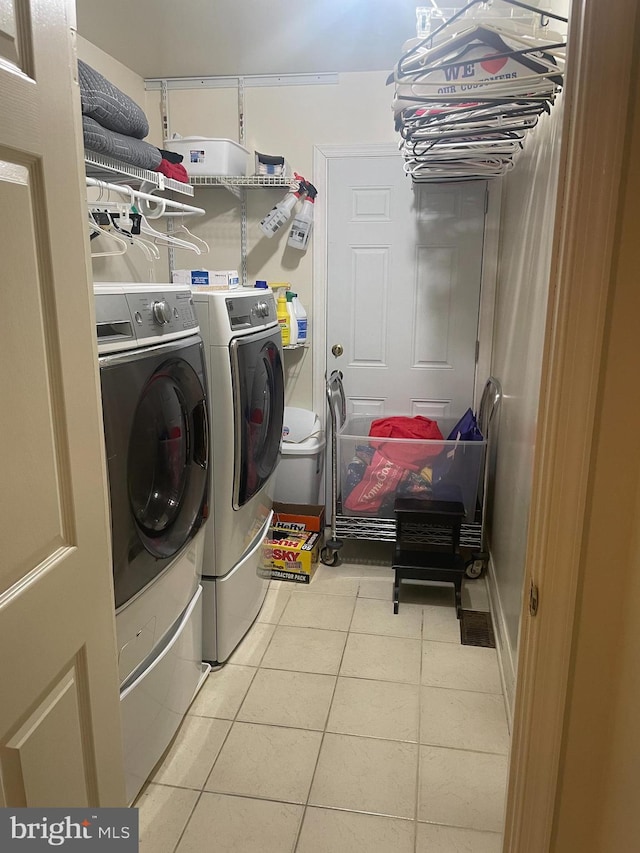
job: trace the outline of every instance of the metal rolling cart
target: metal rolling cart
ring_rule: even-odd
[[[346,400],[340,371],[333,371],[327,382],[326,390],[331,432],[331,534],[320,553],[322,564],[335,567],[339,561],[339,552],[346,540],[396,541],[396,518],[354,516],[343,513],[338,472],[338,435],[346,420]],[[488,557],[486,536],[487,506],[492,471],[495,464],[495,439],[497,432],[502,391],[500,382],[491,376],[485,384],[477,415],[477,422],[486,444],[474,519],[461,524],[459,544],[465,556],[465,575],[469,578],[479,578],[487,567]],[[431,531],[420,541],[424,544],[439,545],[437,531]]]

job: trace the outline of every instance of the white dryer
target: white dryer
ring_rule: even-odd
[[[271,525],[274,476],[279,459],[284,409],[284,378],[281,337],[272,291],[243,289],[238,291],[194,291],[193,298],[206,354],[211,414],[211,517],[206,529],[203,568],[203,660],[217,664],[226,661],[256,618],[266,594],[268,582],[263,575],[263,546]]]
[[[202,590],[200,583],[204,543],[204,522],[208,513],[208,484],[209,431],[204,353],[189,289],[170,285],[103,284],[94,285],[97,335],[111,515],[112,551],[127,797],[131,803],[175,733],[204,676],[202,660]]]

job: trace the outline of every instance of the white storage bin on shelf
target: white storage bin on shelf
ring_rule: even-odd
[[[282,455],[277,469],[274,500],[285,503],[306,504],[319,504],[320,490],[325,443],[325,437],[318,415],[309,410],[292,407],[286,407],[284,414],[284,426],[281,450]]]
[[[186,169],[189,175],[202,176],[206,175],[245,176],[248,170],[250,154],[249,150],[232,140],[192,136],[167,140],[165,142],[165,149],[182,155],[184,159],[182,164]]]

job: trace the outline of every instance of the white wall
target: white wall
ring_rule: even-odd
[[[149,111],[147,104],[147,95],[143,78],[82,37],[78,37],[78,56],[136,102],[145,112],[149,120],[150,131],[146,141],[161,148],[162,134],[160,115],[158,110]],[[167,252],[161,250],[160,260],[151,264],[145,260],[139,249],[132,247],[123,255],[103,258],[95,258],[91,261],[94,281],[166,281],[168,274]],[[109,251],[112,247],[112,242],[99,236],[92,241],[91,246],[92,252]],[[114,196],[114,200],[122,200]]]
[[[516,659],[532,480],[532,471],[551,257],[561,126],[563,110],[561,98],[529,136],[513,170],[505,180],[502,201],[492,373],[502,382],[503,394],[497,449],[496,478],[490,528],[491,551],[502,625],[506,632],[504,652],[508,657],[507,679]],[[513,682],[507,684],[512,699]]]
[[[245,109],[246,147],[263,153],[284,155],[292,169],[312,181],[313,146],[325,144],[397,143],[391,107],[392,88],[385,85],[386,73],[340,73],[338,85],[319,85],[258,87],[245,89]],[[286,247],[288,229],[284,228],[270,240],[263,236],[257,225],[265,214],[284,194],[285,190],[247,190],[248,228],[248,280],[288,281],[298,293],[309,315],[310,334],[313,347],[313,287],[326,287],[326,282],[312,282],[312,244],[305,254]],[[216,88],[205,90],[171,90],[169,98],[170,130],[184,136],[193,135],[238,139],[237,90]],[[208,217],[190,221],[189,227],[211,244],[211,256],[200,260],[206,267],[215,269],[238,268],[240,264],[240,232],[239,203],[229,192],[220,188],[197,188],[194,203],[207,208]],[[310,349],[285,352],[287,376],[287,404],[311,408],[312,404],[312,353]],[[176,253],[176,266],[190,266],[194,259],[184,253]],[[151,92],[157,113],[161,110],[158,93]]]

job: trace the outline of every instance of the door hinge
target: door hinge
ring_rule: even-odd
[[[477,364],[479,360],[480,344],[479,340],[476,340],[475,351],[475,363]]]
[[[537,586],[532,580],[530,585],[529,604],[529,612],[532,617],[537,615],[539,604],[539,591]]]

